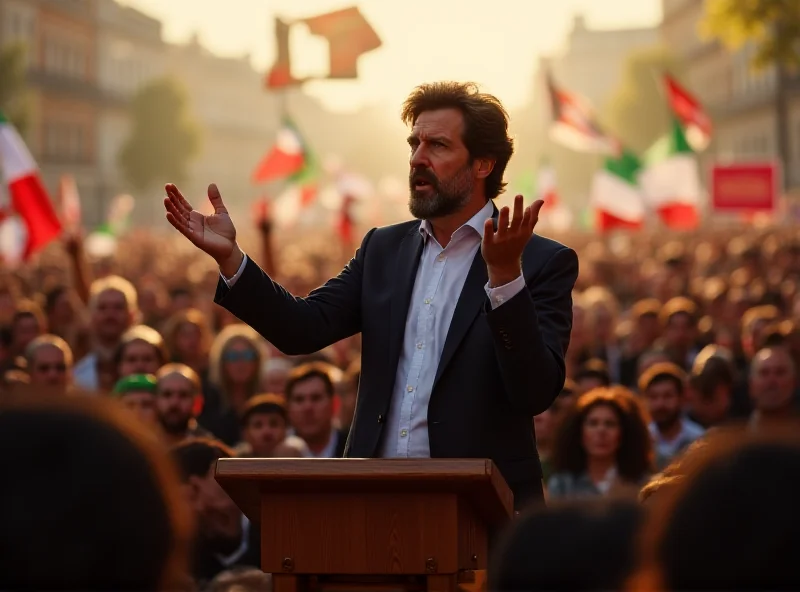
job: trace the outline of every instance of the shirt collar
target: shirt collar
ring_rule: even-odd
[[[473,228],[479,235],[482,240],[484,233],[484,225],[486,220],[494,215],[494,204],[491,198],[478,212],[463,225],[456,230],[451,237],[452,239],[456,234],[460,232],[462,228],[469,227]],[[433,236],[433,230],[429,220],[423,220],[420,225],[419,230],[420,234],[426,239]]]

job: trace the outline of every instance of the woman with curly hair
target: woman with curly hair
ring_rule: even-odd
[[[554,473],[547,483],[548,497],[555,498],[590,497],[607,495],[610,491],[629,488],[634,496],[649,476],[653,461],[652,444],[645,410],[633,393],[623,386],[596,388],[582,395],[560,426],[552,459]]]

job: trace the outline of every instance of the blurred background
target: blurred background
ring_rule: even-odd
[[[439,79],[473,80],[503,100],[511,114],[517,151],[508,168],[509,196],[521,191],[530,199],[548,194],[559,203],[541,229],[555,233],[608,229],[598,218],[593,187],[610,156],[597,142],[558,133],[558,124],[594,124],[596,133],[620,143],[645,169],[679,120],[688,136],[694,169],[672,187],[640,190],[643,203],[623,212],[625,221],[648,227],[684,227],[656,214],[665,189],[695,208],[699,224],[745,219],[797,219],[796,189],[800,184],[800,99],[790,40],[800,21],[790,2],[766,1],[750,3],[686,0],[605,0],[461,2],[446,0],[427,2],[244,0],[234,3],[182,0],[1,0],[0,5],[0,108],[17,126],[41,170],[42,179],[53,201],[61,198],[63,180],[79,198],[81,223],[94,230],[122,209],[130,222],[164,230],[160,199],[164,182],[175,181],[199,204],[209,182],[216,182],[236,215],[250,215],[254,202],[265,201],[275,207],[275,223],[292,229],[333,227],[341,216],[344,200],[356,229],[406,218],[406,131],[398,116],[400,102],[416,84]],[[768,165],[750,180],[762,188],[732,209],[736,196],[713,193],[713,168],[750,164]],[[304,171],[259,169],[288,126],[305,155]],[[11,258],[14,248],[6,228],[5,253]],[[690,112],[680,110],[680,99],[690,100]]]

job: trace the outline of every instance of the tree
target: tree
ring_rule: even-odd
[[[776,74],[775,102],[777,150],[779,159],[785,164],[781,167],[784,187],[789,187],[792,179],[789,165],[791,161],[789,133],[788,92],[788,70],[800,68],[800,7],[797,0],[707,0],[705,7],[705,16],[700,28],[708,37],[717,39],[734,51],[750,42],[755,47],[751,65],[757,69],[774,66]]]
[[[149,188],[157,181],[170,181],[179,182],[185,179],[187,166],[199,149],[199,131],[189,112],[187,97],[182,87],[173,79],[165,78],[153,82],[142,88],[134,98],[131,107],[133,125],[131,134],[119,153],[119,162],[127,179],[136,190],[143,191]]]
[[[22,44],[14,44],[0,49],[0,109],[17,128],[20,134],[24,135],[29,123],[29,109],[28,92],[26,78],[25,57],[26,47]]]
[[[653,47],[632,53],[626,60],[620,84],[611,97],[603,112],[603,120],[609,129],[614,134],[629,148],[635,152],[640,153],[646,150],[670,129],[670,110],[665,101],[662,79],[662,73],[668,73],[678,78],[681,69],[677,59],[664,47]]]
[[[702,33],[711,38],[717,39],[732,50],[736,50],[749,42],[753,42],[755,50],[753,61],[753,66],[760,67],[777,64],[787,67],[800,67],[800,7],[797,0],[707,0],[705,4],[705,15],[700,28]]]

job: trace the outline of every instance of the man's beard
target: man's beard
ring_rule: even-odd
[[[654,417],[653,420],[659,430],[659,431],[663,432],[668,430],[673,427],[681,421],[681,414],[679,413],[666,416]]]
[[[168,412],[158,417],[164,431],[171,435],[179,435],[184,433],[188,430],[189,424],[191,420],[191,416],[178,415],[177,413]]]
[[[429,169],[418,168],[412,169],[409,176],[409,185],[410,189],[409,206],[410,213],[416,218],[426,220],[444,217],[461,211],[470,201],[473,188],[473,181],[471,175],[471,167],[469,163],[449,179],[440,181]],[[420,178],[430,183],[429,187],[421,191],[417,190],[415,186],[415,180]]]

